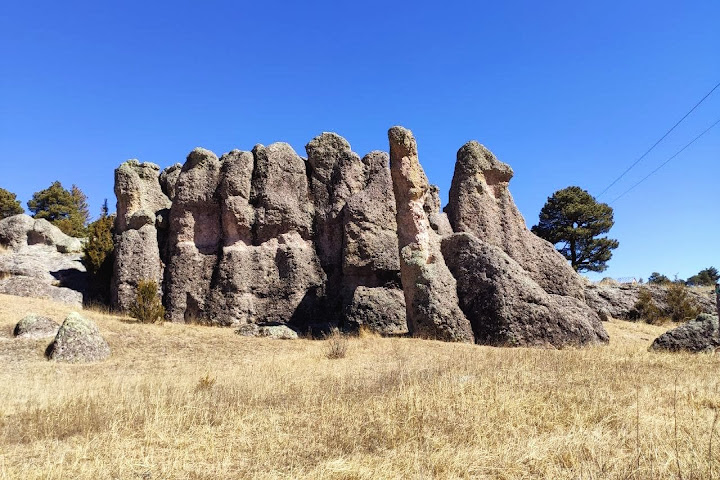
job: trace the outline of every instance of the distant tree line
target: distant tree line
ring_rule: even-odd
[[[647,282],[651,284],[665,284],[678,283],[690,286],[710,286],[715,284],[720,278],[720,272],[718,272],[717,268],[711,266],[701,270],[696,274],[690,277],[686,280],[676,278],[672,280],[665,275],[658,272],[653,272],[648,278]]]

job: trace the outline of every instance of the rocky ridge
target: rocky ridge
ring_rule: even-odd
[[[513,171],[475,141],[460,148],[447,211],[441,212],[438,188],[430,185],[421,166],[412,131],[395,126],[388,132],[390,155],[376,150],[361,158],[341,136],[323,132],[306,146],[307,159],[300,156],[287,144],[256,145],[251,152],[234,150],[220,157],[199,147],[189,154],[184,165],[175,165],[161,172],[157,166],[132,160],[120,165],[115,174],[118,205],[113,303],[123,310],[133,301],[134,286],[142,279],[158,280],[169,320],[181,323],[195,319],[250,331],[280,324],[297,332],[325,332],[336,326],[352,330],[362,325],[385,334],[407,333],[420,337],[498,345],[537,345],[558,347],[608,341],[597,314],[584,303],[584,284],[551,245],[529,232],[507,189]],[[476,285],[482,285],[483,295],[478,295]]]

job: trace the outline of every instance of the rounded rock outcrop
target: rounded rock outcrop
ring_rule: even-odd
[[[22,318],[16,325],[12,334],[17,338],[21,338],[38,339],[52,337],[56,335],[60,327],[58,323],[47,317],[41,316],[34,314],[29,314]]]
[[[696,353],[701,352],[713,352],[720,347],[720,332],[718,316],[702,313],[695,319],[690,321],[685,324],[670,330],[656,338],[651,345],[651,350],[684,351]]]
[[[106,340],[102,337],[96,324],[77,313],[72,311],[65,319],[58,331],[53,342],[49,346],[46,353],[49,360],[71,363],[97,362],[107,359],[110,355],[110,348]]]

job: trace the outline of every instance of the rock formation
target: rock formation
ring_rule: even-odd
[[[48,359],[63,362],[78,363],[102,361],[110,356],[110,347],[100,333],[96,324],[73,311],[65,319],[58,331],[53,342],[49,346],[46,352]]]
[[[165,296],[168,318],[172,321],[181,322],[205,317],[211,281],[221,240],[220,202],[217,193],[220,177],[220,162],[215,154],[202,148],[196,148],[189,154],[176,183],[175,197],[170,212],[170,220],[168,238],[168,260],[165,275]]]
[[[0,253],[0,293],[12,295],[50,299],[78,306],[82,305],[84,292],[87,286],[86,271],[81,261],[82,243],[80,239],[67,236],[59,229],[44,219],[34,219],[24,214],[20,214],[0,220],[0,244],[6,248]]]
[[[711,352],[720,347],[720,331],[718,321],[718,316],[702,313],[694,320],[689,321],[685,324],[670,330],[655,339],[651,346],[652,349],[657,350],[700,352]]]
[[[117,199],[117,215],[115,221],[115,257],[113,281],[111,292],[113,305],[123,310],[128,309],[135,301],[135,290],[140,280],[152,280],[162,285],[164,267],[159,246],[162,242],[159,230],[166,228],[168,210],[171,204],[170,200],[162,191],[159,180],[160,167],[151,163],[141,163],[136,160],[129,160],[115,169],[115,192]]]
[[[581,345],[609,340],[607,335],[597,315],[582,301],[573,297],[548,293],[513,259],[500,248],[467,233],[458,233],[443,239],[442,251],[457,282],[461,307],[471,322],[477,343],[500,346],[554,346]]]
[[[440,247],[440,237],[431,227],[426,210],[426,203],[432,202],[430,186],[419,162],[416,142],[411,132],[401,127],[393,127],[388,132],[390,147],[391,171],[397,208],[397,228],[400,253],[401,276],[406,305],[408,329],[412,335],[449,341],[473,342],[474,338],[470,323],[459,307],[455,280],[446,265]]]
[[[390,155],[376,150],[361,158],[340,135],[325,132],[306,144],[307,159],[302,158],[287,144],[256,145],[251,152],[234,150],[220,157],[199,147],[191,152],[183,166],[175,165],[160,173],[158,166],[129,161],[117,170],[118,212],[114,306],[126,309],[135,284],[143,278],[160,279],[168,319],[175,322],[198,321],[236,327],[240,333],[258,335],[274,330],[323,333],[337,326],[352,330],[362,326],[387,334],[404,334],[450,341],[521,345],[581,345],[608,338],[595,314],[583,302],[583,282],[550,245],[529,233],[506,188],[512,171],[473,141],[461,149],[447,214],[441,211],[438,188],[430,185],[419,162],[415,140],[410,131],[397,126],[389,130]],[[488,297],[479,298],[473,281],[482,286]],[[470,272],[458,258],[474,266]],[[514,298],[512,305],[503,303],[502,298]]]
[[[23,338],[38,339],[56,336],[60,326],[57,322],[49,318],[33,314],[29,314],[22,318],[16,325],[13,332],[13,335],[18,338]]]
[[[61,254],[78,253],[82,251],[82,242],[77,238],[66,235],[61,230],[44,219],[36,219],[24,214],[19,214],[0,220],[0,244],[5,246],[16,252],[20,251],[29,246],[39,246],[44,245],[50,247]]]
[[[585,288],[585,298],[587,303],[592,309],[600,314],[602,312],[613,318],[627,320],[637,320],[639,316],[636,306],[640,289],[646,289],[651,294],[653,302],[665,316],[671,316],[671,308],[667,302],[667,289],[666,285],[650,284],[638,284],[610,282],[602,281],[603,282],[587,284]],[[687,293],[690,298],[699,308],[701,312],[712,314],[715,309],[710,295],[699,292],[688,288]]]
[[[457,151],[457,161],[449,195],[449,202],[445,209],[455,232],[468,232],[488,243],[500,248],[518,263],[538,285],[549,293],[570,296],[584,300],[584,285],[582,280],[570,266],[564,257],[548,242],[538,237],[528,230],[524,220],[516,206],[508,189],[508,185],[514,173],[510,166],[498,160],[487,148],[475,141],[470,141]]]

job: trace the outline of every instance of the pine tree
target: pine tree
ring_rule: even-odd
[[[613,209],[607,204],[598,202],[586,191],[575,185],[556,192],[549,198],[541,211],[539,224],[531,228],[532,232],[555,245],[562,244],[557,250],[569,260],[575,271],[594,271],[601,272],[607,269],[607,263],[612,255],[612,250],[619,246],[619,241],[599,236],[608,232],[613,225]]]
[[[0,187],[0,220],[11,216],[23,213],[24,211],[20,203],[16,198],[15,194],[4,189]]]
[[[66,190],[59,181],[55,181],[48,188],[34,193],[32,198],[27,204],[34,218],[41,218],[47,220],[59,228],[65,233],[72,236],[79,237],[86,235],[85,226],[88,218],[86,197],[78,187],[73,184],[72,191]]]

